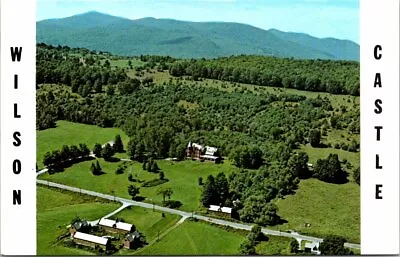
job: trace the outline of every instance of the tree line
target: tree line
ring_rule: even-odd
[[[169,67],[170,74],[174,76],[189,76],[193,79],[205,78],[265,86],[291,88],[302,90],[320,92],[328,92],[334,94],[340,94],[359,95],[359,63],[351,61],[311,60],[299,60],[291,58],[282,58],[258,56],[246,56],[242,55],[238,56],[225,57],[209,60],[202,59],[198,60],[188,60],[173,62]]]

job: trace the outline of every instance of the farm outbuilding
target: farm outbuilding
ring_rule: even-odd
[[[78,244],[94,248],[99,247],[104,250],[106,250],[108,249],[110,245],[110,241],[109,239],[93,235],[80,232],[76,232],[72,235],[74,243]]]
[[[78,231],[83,232],[84,232],[90,227],[89,223],[85,220],[80,220],[75,222],[68,227],[71,235]]]
[[[124,240],[124,248],[131,249],[135,248],[136,243],[140,240],[140,235],[138,231],[135,231],[135,232],[127,234]]]
[[[114,220],[102,218],[99,222],[98,225],[107,231],[114,233],[129,233],[134,231],[135,229],[135,227],[131,224],[122,222],[118,222]]]

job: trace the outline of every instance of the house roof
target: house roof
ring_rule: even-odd
[[[134,241],[135,239],[140,237],[140,233],[139,235],[138,231],[134,231],[136,232],[130,233],[126,236],[126,239],[130,242]]]
[[[132,224],[121,222],[117,222],[116,224],[116,228],[130,232],[132,228]]]
[[[232,208],[228,207],[222,207],[215,205],[210,205],[209,209],[208,210],[219,212],[228,213],[230,214],[232,212]]]
[[[196,143],[192,143],[192,147],[199,149],[199,150],[203,150],[204,146],[201,145]]]
[[[93,235],[80,232],[75,232],[74,236],[73,234],[73,238],[74,238],[87,241],[92,242],[103,245],[106,245],[108,241],[108,239]]]
[[[82,229],[81,228],[89,225],[87,221],[85,220],[81,220],[83,221],[77,221],[72,224],[73,228],[74,226],[76,230]]]
[[[216,153],[218,149],[215,147],[205,146],[206,150],[206,154],[205,152],[206,155],[211,155],[211,156],[215,154]]]
[[[220,207],[216,205],[210,205],[209,210],[214,211],[219,211]]]
[[[104,226],[116,228],[122,230],[124,230],[130,232],[132,227],[132,224],[121,222],[117,222],[114,220],[104,218],[99,221],[99,225],[103,225]]]
[[[221,207],[221,211],[225,213],[229,213],[229,215],[232,211],[232,208],[228,207]]]
[[[100,218],[99,225],[101,225],[109,227],[113,227],[115,225],[116,221],[115,220],[105,219],[107,218],[102,218],[101,220]]]

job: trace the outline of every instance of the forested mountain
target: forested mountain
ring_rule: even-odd
[[[222,22],[190,22],[167,19],[161,19],[147,18],[132,20],[94,12],[90,12],[65,18],[45,20],[37,22],[37,41],[57,45],[68,45],[74,47],[84,47],[89,49],[106,51],[120,55],[139,55],[143,54],[166,55],[183,58],[210,58],[233,55],[248,54],[309,59],[359,60],[359,47],[356,43],[346,40],[340,40],[331,38],[321,39],[299,33],[288,33],[276,30],[264,30],[245,24]]]

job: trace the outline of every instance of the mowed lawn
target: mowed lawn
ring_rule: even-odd
[[[299,188],[294,195],[287,196],[286,199],[280,199],[276,201],[280,217],[288,221],[288,223],[281,225],[273,226],[272,229],[284,231],[293,230],[302,234],[312,235],[323,238],[328,235],[337,235],[344,236],[349,242],[360,243],[360,186],[352,182],[340,185],[322,182],[316,179],[309,179],[300,181]],[[305,223],[311,224],[311,227],[305,227]]]
[[[144,201],[161,205],[162,200],[162,196],[157,194],[158,188],[170,188],[174,191],[170,200],[179,200],[183,204],[180,209],[187,211],[197,211],[202,210],[200,202],[202,187],[198,185],[198,178],[201,177],[206,181],[207,176],[211,174],[215,176],[220,172],[224,172],[226,176],[236,169],[228,160],[222,164],[216,164],[209,162],[190,161],[190,160],[178,162],[163,160],[157,160],[158,166],[163,171],[168,182],[163,184],[151,187],[141,187],[139,195],[145,197]],[[129,163],[127,168],[124,174],[116,175],[115,171],[119,163],[114,162],[105,162],[102,158],[98,158],[99,162],[105,174],[94,176],[90,171],[91,163],[96,161],[87,161],[76,164],[66,169],[62,172],[50,175],[46,174],[41,175],[40,178],[68,185],[131,199],[127,191],[128,185],[133,184],[140,186],[143,182],[159,178],[159,173],[150,173],[142,169],[142,164],[137,162]],[[131,172],[134,178],[141,182],[129,182],[128,177]]]
[[[67,232],[66,226],[69,225],[72,219],[77,216],[83,219],[92,220],[96,220],[118,208],[120,204],[112,203],[108,203],[94,198],[73,193],[65,193],[58,190],[46,188],[38,185],[37,190],[37,255],[95,255],[92,253],[82,249],[65,247],[56,239],[61,235]]]
[[[143,255],[239,255],[239,247],[245,236],[239,233],[232,231],[227,231],[221,228],[201,222],[186,221],[175,228],[159,241],[151,245],[148,246],[138,254]]]
[[[57,128],[52,128],[40,131],[37,131],[37,156],[36,158],[39,169],[43,167],[43,157],[46,152],[56,150],[61,150],[63,145],[77,145],[84,142],[92,150],[95,143],[104,144],[115,139],[115,136],[119,134],[125,146],[129,140],[125,133],[121,129],[115,128],[103,128],[92,125],[88,125],[64,121],[57,121]]]
[[[137,207],[131,207],[131,209],[128,208],[122,211],[110,218],[113,219],[122,219],[128,223],[134,224],[138,231],[144,234],[147,243],[149,243],[156,239],[159,233],[161,234],[171,227],[176,224],[181,217],[177,215],[166,213],[164,213],[164,217],[162,216],[162,212],[156,211],[149,209]]]

